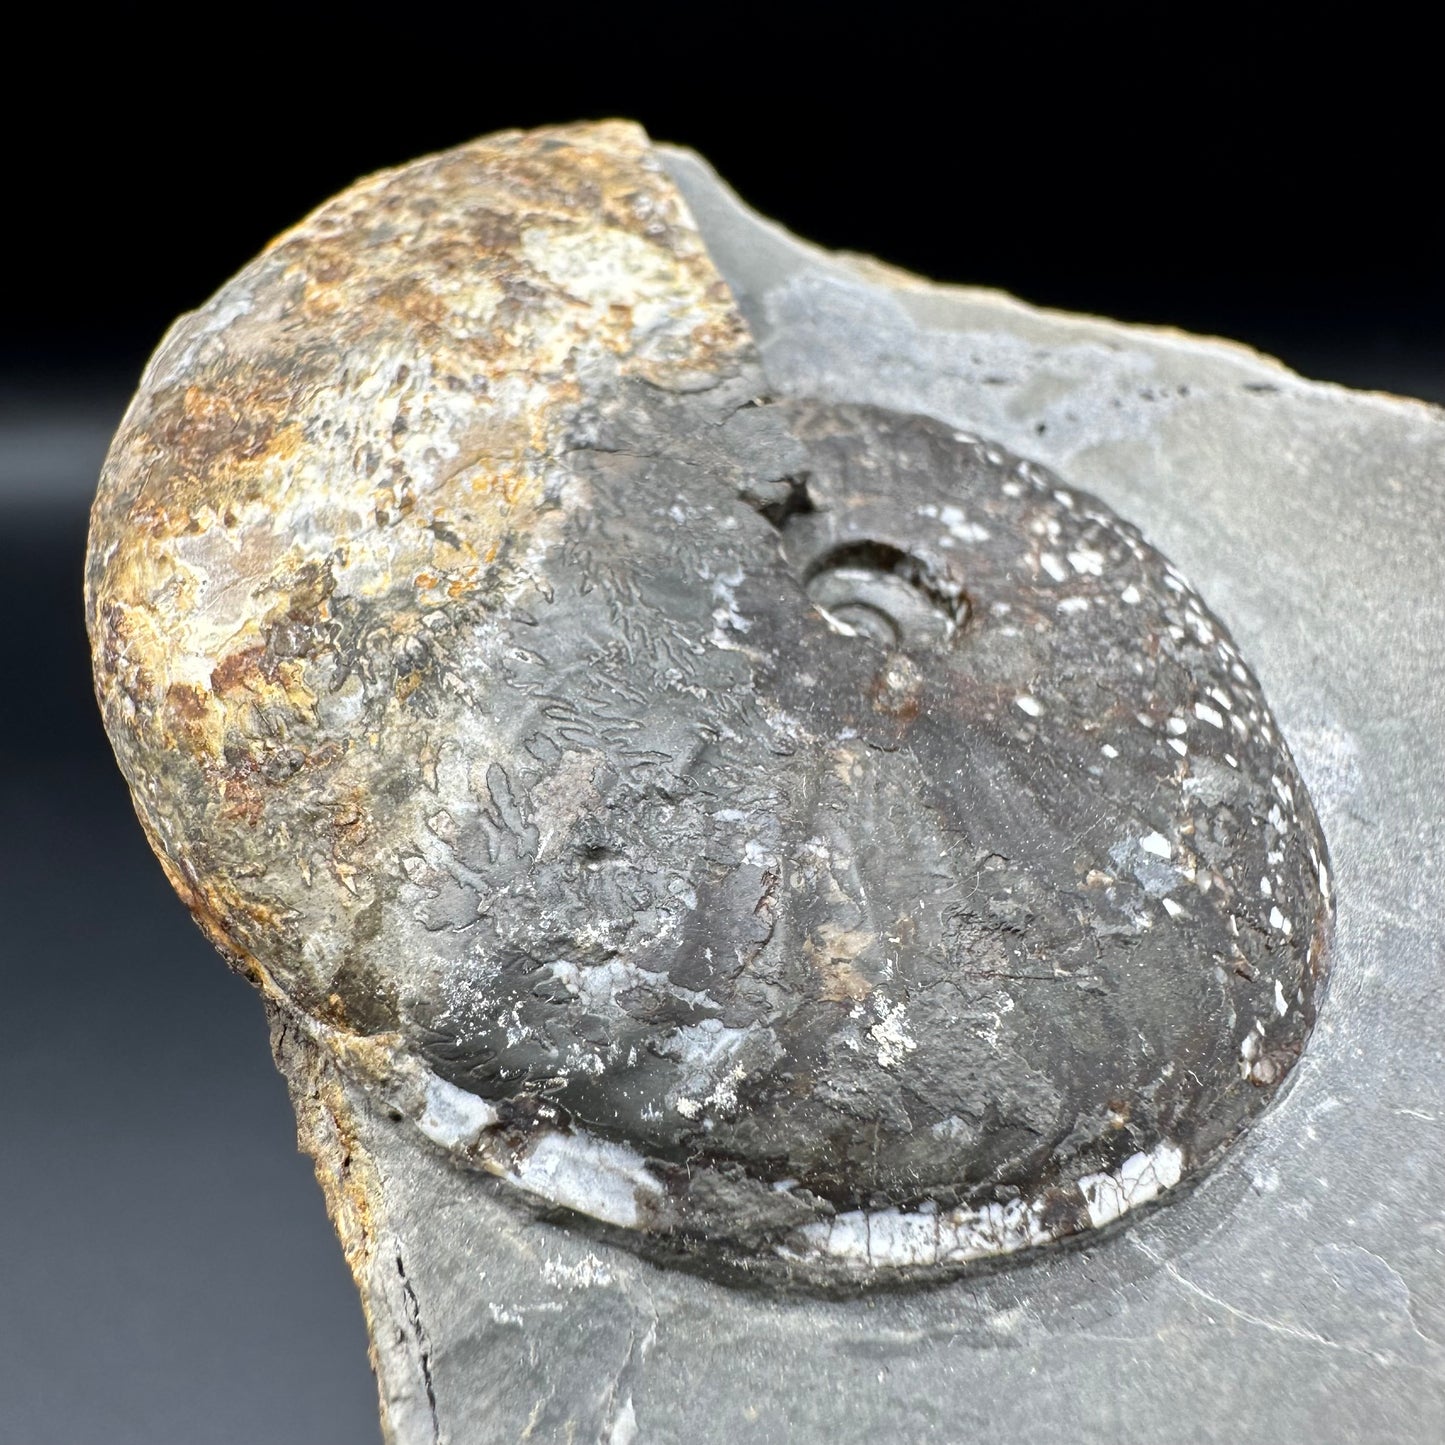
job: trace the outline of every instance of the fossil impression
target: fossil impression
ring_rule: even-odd
[[[1254,677],[1219,621],[1167,560],[1102,503],[1041,468],[941,422],[835,398],[770,397],[751,337],[679,194],[640,130],[617,123],[498,135],[360,182],[283,236],[163,341],[111,448],[93,514],[86,588],[96,683],[108,730],[151,845],[202,928],[302,1041],[366,1086],[459,1167],[502,1177],[518,1206],[561,1210],[651,1255],[735,1279],[854,1286],[939,1276],[1108,1225],[1208,1165],[1275,1094],[1307,1041],[1324,981],[1330,893],[1325,846],[1304,788]]]

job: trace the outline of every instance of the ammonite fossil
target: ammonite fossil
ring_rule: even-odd
[[[275,243],[164,341],[116,438],[93,513],[87,596],[99,699],[143,824],[172,881],[214,943],[302,1027],[458,1163],[511,1180],[516,1200],[569,1209],[652,1253],[733,1275],[845,1284],[937,1276],[1106,1225],[1210,1163],[1277,1091],[1306,1042],[1321,991],[1330,905],[1326,851],[1307,795],[1253,676],[1222,625],[1174,568],[1100,501],[976,435],[875,407],[768,395],[750,337],[683,204],[640,131],[615,123],[496,136],[358,183]]]

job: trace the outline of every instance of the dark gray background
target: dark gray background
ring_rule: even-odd
[[[1318,377],[1445,400],[1445,250],[1423,63],[1388,25],[1339,36],[1302,66],[1292,41],[1202,21],[1175,41],[1156,37],[1156,11],[1123,7],[1110,19],[1009,25],[966,15],[941,31],[893,10],[888,33],[817,31],[744,9],[694,20],[556,13],[463,29],[354,17],[347,35],[303,7],[272,18],[254,8],[219,42],[119,7],[86,42],[95,60],[50,74],[44,46],[32,57],[46,98],[12,113],[6,307],[0,315],[0,574],[8,648],[0,722],[0,978],[0,1442],[351,1442],[378,1438],[362,1320],[269,1056],[259,1006],[201,940],[148,855],[90,701],[79,595],[86,504],[109,435],[146,354],[173,313],[195,304],[280,228],[360,172],[503,126],[617,113],[703,151],[748,200],[804,234],[946,278],[1007,287],[1037,302],[1235,335]]]

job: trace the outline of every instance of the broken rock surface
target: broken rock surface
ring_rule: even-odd
[[[1180,1270],[1182,1255],[1237,1227],[1256,1244],[1291,1216],[1271,1212],[1286,1162],[1309,1177],[1297,1089],[1200,1193],[1084,1257],[1038,1255],[1012,1274],[910,1295],[887,1286],[1103,1227],[1216,1158],[1297,1061],[1320,995],[1334,878],[1289,739],[1331,827],[1362,778],[1363,730],[1315,667],[1324,638],[1339,657],[1360,644],[1314,567],[1341,542],[1317,518],[1345,436],[1427,479],[1392,505],[1428,509],[1441,426],[1431,409],[1314,387],[1236,348],[1055,316],[818,254],[744,211],[697,160],[613,125],[483,142],[363,183],[283,239],[166,342],[118,439],[97,506],[90,585],[102,702],[146,827],[204,927],[267,994],[280,1059],[374,1329],[385,1416],[395,1439],[550,1438],[923,1438],[971,1408],[991,1422],[1046,1403],[1014,1379],[1022,1361],[1105,1364],[1099,1323],[1129,1308],[1160,1352],[1225,1346],[1208,1310],[1329,1336],[1232,1297]],[[1310,1391],[1419,1364],[1426,1333],[1303,1372]],[[1305,1247],[1304,1279],[1404,1280],[1326,1233]],[[1078,1395],[1079,1429],[1155,1439],[1156,1434],[1112,1397]],[[1350,559],[1358,573],[1389,518],[1370,505]],[[708,1377],[718,1338],[737,1336],[737,1375]],[[780,1295],[785,1285],[866,1288],[861,1299]],[[1357,587],[1386,616],[1403,604],[1370,577]],[[408,208],[427,215],[430,252],[416,256]],[[1294,1205],[1329,1213],[1296,1177]]]

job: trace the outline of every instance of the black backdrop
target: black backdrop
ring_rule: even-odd
[[[274,234],[361,173],[498,128],[622,113],[704,153],[752,204],[818,242],[871,252],[931,276],[1006,287],[1031,301],[1239,336],[1309,370],[1364,383],[1423,374],[1417,389],[1445,390],[1441,79],[1429,45],[1377,6],[1341,25],[1314,20],[1274,31],[1221,7],[1181,7],[1166,35],[1162,7],[941,7],[938,16],[887,5],[868,14],[791,17],[785,7],[513,6],[462,19],[443,7],[245,7],[168,16],[124,5],[77,28],[85,59],[12,48],[10,79],[36,66],[37,91],[11,121],[6,188],[19,203],[10,231],[21,264],[7,297],[6,360],[64,370],[78,358],[133,373],[171,316],[203,298]]]
[[[257,1004],[205,948],[148,856],[101,737],[89,696],[78,600],[85,502],[124,395],[171,316],[198,303],[274,234],[358,174],[501,127],[621,113],[704,153],[749,202],[803,234],[943,278],[1001,286],[1037,302],[1237,336],[1316,376],[1445,400],[1445,295],[1438,81],[1426,43],[1376,9],[1343,25],[1273,32],[1216,8],[1175,11],[1165,35],[1161,7],[990,12],[958,7],[941,19],[899,6],[797,19],[781,8],[568,9],[537,4],[496,14],[423,7],[161,10],[117,5],[102,19],[56,16],[44,31],[12,29],[5,45],[4,306],[0,308],[0,606],[8,640],[0,722],[0,1442],[342,1442],[377,1438],[359,1314],[269,1061]]]

